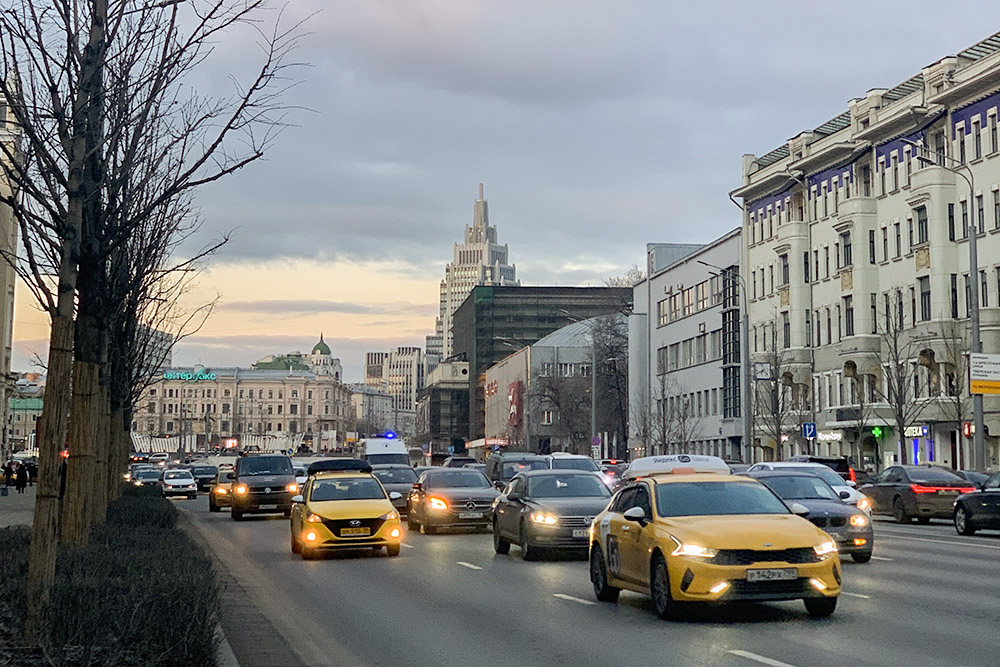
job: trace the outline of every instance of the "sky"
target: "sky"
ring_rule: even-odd
[[[936,61],[1000,31],[993,1],[848,1],[825,3],[766,0],[718,2],[555,0],[294,0],[267,13],[265,22],[302,23],[292,87],[284,94],[288,124],[261,160],[197,193],[203,225],[196,244],[231,232],[231,239],[205,266],[188,298],[190,307],[220,298],[205,326],[175,347],[174,365],[245,366],[268,354],[311,349],[321,333],[343,365],[347,381],[361,381],[364,352],[422,344],[434,328],[439,282],[473,210],[479,182],[484,183],[491,219],[523,285],[596,285],[643,262],[646,242],[709,242],[740,224],[740,213],[726,194],[740,185],[741,155],[763,154],[846,110],[848,102],[872,88],[894,86]],[[222,39],[191,84],[205,93],[223,95],[261,56],[251,33],[236,31]],[[32,358],[46,355],[48,323],[23,287],[16,290],[13,371],[34,370]]]

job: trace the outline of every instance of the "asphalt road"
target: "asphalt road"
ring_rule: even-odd
[[[278,516],[233,523],[227,512],[210,514],[204,496],[195,501],[176,501],[225,566],[306,665],[518,666],[573,665],[824,666],[828,665],[993,666],[1000,664],[1000,531],[960,538],[947,523],[906,526],[876,521],[875,559],[867,564],[844,563],[844,589],[837,612],[829,619],[810,619],[800,602],[698,608],[682,623],[657,620],[646,597],[624,591],[617,605],[595,603],[584,559],[563,557],[532,563],[521,561],[516,545],[508,556],[495,555],[488,533],[408,534],[398,558],[368,552],[335,554],[318,561],[304,561],[290,553],[288,521]]]

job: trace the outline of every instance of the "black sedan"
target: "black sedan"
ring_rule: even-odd
[[[214,485],[219,473],[219,469],[215,466],[211,465],[202,465],[196,464],[191,467],[191,471],[196,481],[197,485],[199,491],[207,491],[210,487]]]
[[[468,527],[488,529],[492,522],[493,502],[499,493],[479,471],[460,468],[435,467],[422,473],[410,491],[406,511],[408,529],[413,530],[420,526],[425,534],[433,534],[440,528]]]
[[[931,518],[952,519],[955,498],[963,493],[968,493],[975,490],[975,486],[947,470],[936,466],[898,465],[887,468],[869,484],[862,486],[859,490],[873,501],[873,513],[892,515],[898,523],[910,523],[914,517],[921,523],[928,523]]]
[[[399,494],[399,498],[392,500],[393,505],[399,514],[405,518],[407,511],[407,496],[418,478],[416,473],[412,467],[402,464],[379,464],[373,466],[373,474],[381,483],[388,495],[394,492]]]
[[[977,489],[957,497],[954,504],[953,520],[957,532],[962,535],[973,535],[978,529],[1000,529],[1000,473],[996,473],[991,476]]]
[[[612,494],[597,473],[575,470],[535,470],[517,474],[511,480],[495,503],[493,529],[495,551],[500,554],[507,554],[512,542],[519,543],[523,560],[536,560],[541,549],[578,549],[585,552],[589,545],[589,529],[594,517],[605,509]]]
[[[804,517],[834,538],[841,554],[850,554],[855,562],[863,563],[871,560],[873,551],[873,532],[871,521],[864,513],[848,503],[824,480],[806,472],[797,472],[792,469],[770,471],[758,471],[745,474],[762,482],[789,505],[797,503],[806,507],[809,511]]]

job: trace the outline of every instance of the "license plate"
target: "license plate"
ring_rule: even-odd
[[[340,532],[340,536],[349,536],[370,535],[370,527],[358,527],[356,528],[342,528]]]
[[[746,573],[746,580],[750,582],[789,580],[797,579],[798,575],[796,568],[779,568],[777,569],[749,569]]]
[[[572,537],[579,538],[588,537],[589,533],[589,529],[573,529],[572,532]]]
[[[459,519],[476,519],[483,518],[484,514],[483,512],[463,512],[459,514]]]
[[[278,505],[276,504],[261,504],[260,506],[259,504],[259,509],[265,510],[268,509],[277,509]]]
[[[956,490],[939,490],[937,491],[938,495],[946,495],[944,496],[953,495],[958,495],[959,492]]]

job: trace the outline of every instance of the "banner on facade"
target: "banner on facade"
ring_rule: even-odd
[[[971,353],[970,358],[970,394],[983,394],[1000,395],[1000,354],[991,354]]]

